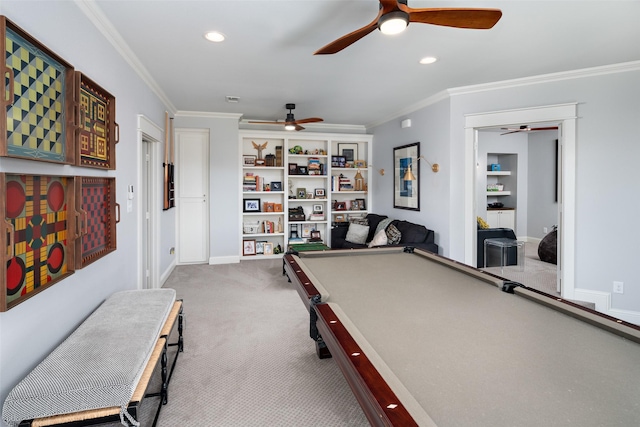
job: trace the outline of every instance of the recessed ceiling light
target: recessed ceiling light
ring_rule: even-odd
[[[438,58],[434,57],[425,57],[421,59],[420,59],[419,63],[422,64],[431,64],[436,62]]]
[[[213,42],[221,42],[225,40],[225,36],[221,33],[216,31],[206,32],[205,37],[206,39]]]

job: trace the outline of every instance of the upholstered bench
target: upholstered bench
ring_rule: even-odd
[[[112,295],[89,316],[76,330],[25,377],[8,395],[3,406],[3,419],[11,426],[91,425],[120,420],[123,425],[140,425],[137,419],[139,406],[144,397],[156,396],[160,398],[153,425],[155,425],[162,405],[167,403],[169,381],[177,360],[178,354],[183,351],[183,336],[182,301],[176,301],[174,289],[151,289],[118,292]],[[162,383],[160,392],[146,394],[152,373],[160,360]],[[168,346],[179,346],[169,372],[167,365]],[[178,319],[178,341],[169,345],[168,338]]]

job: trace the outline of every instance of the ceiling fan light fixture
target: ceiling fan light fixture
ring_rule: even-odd
[[[285,130],[290,131],[292,131],[296,129],[296,126],[294,124],[288,123],[289,124],[285,124]]]
[[[400,33],[405,30],[409,23],[409,17],[408,13],[400,10],[396,10],[388,13],[384,15],[379,19],[378,23],[378,27],[381,32],[386,35],[392,35]]]

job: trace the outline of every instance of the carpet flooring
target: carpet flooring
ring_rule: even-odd
[[[284,427],[327,426],[369,426],[365,416],[333,359],[317,359],[313,341],[308,335],[309,315],[296,291],[283,275],[281,260],[255,260],[226,265],[205,265],[177,266],[164,286],[176,289],[178,299],[183,299],[186,324],[184,333],[185,349],[180,355],[169,388],[169,402],[161,411],[158,426],[168,427],[185,426],[280,426]],[[157,398],[143,401],[141,420],[142,426],[151,426]],[[152,387],[158,387],[156,378]]]

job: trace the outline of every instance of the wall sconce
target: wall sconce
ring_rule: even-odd
[[[378,171],[380,175],[384,176],[385,172],[385,170],[383,169],[381,169]]]
[[[411,165],[410,164],[402,179],[405,181],[412,181],[416,180],[416,176],[412,173],[411,169]],[[435,163],[433,163],[433,164],[426,160],[425,156],[420,156],[415,160],[418,161],[421,159],[423,160],[431,166],[431,170],[435,173],[439,172],[439,164]]]

